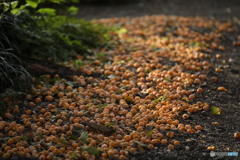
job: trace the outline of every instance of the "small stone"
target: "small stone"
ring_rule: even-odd
[[[220,122],[212,122],[212,125],[216,125],[216,126],[221,124],[218,123]]]

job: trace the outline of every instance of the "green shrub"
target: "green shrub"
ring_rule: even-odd
[[[31,16],[25,12],[15,15],[8,12],[0,14],[0,31],[6,35],[9,40],[13,45],[14,51],[19,51],[17,56],[24,57],[34,57],[40,59],[45,59],[49,58],[55,61],[63,61],[68,60],[72,58],[77,54],[82,54],[87,52],[89,48],[102,47],[106,44],[109,39],[107,35],[108,31],[104,26],[94,24],[85,20],[78,20],[78,19],[66,16]]]
[[[11,88],[15,90],[22,91],[26,91],[30,89],[31,85],[31,77],[28,72],[24,69],[20,63],[20,62],[16,57],[16,56],[11,53],[7,50],[3,49],[0,49],[0,90],[3,91],[7,88]]]

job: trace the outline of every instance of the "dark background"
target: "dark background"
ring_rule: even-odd
[[[93,19],[98,18],[127,17],[125,16],[135,17],[147,15],[162,14],[168,15],[189,16],[195,16],[214,17],[223,20],[225,20],[231,17],[235,17],[240,18],[240,0],[82,0],[79,6],[79,13],[77,16],[81,18]]]

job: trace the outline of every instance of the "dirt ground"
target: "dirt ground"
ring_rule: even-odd
[[[222,157],[220,156],[210,157],[210,153],[207,149],[208,146],[215,146],[215,152],[236,152],[240,153],[240,140],[236,140],[233,136],[233,132],[240,131],[240,79],[240,48],[238,47],[232,48],[233,35],[225,35],[224,39],[222,39],[222,43],[226,48],[226,50],[219,53],[223,55],[222,59],[217,59],[212,54],[210,60],[215,67],[223,68],[223,72],[218,73],[211,71],[209,72],[209,76],[216,76],[220,80],[216,83],[206,83],[201,86],[206,92],[197,100],[203,100],[207,102],[211,105],[216,106],[223,110],[222,114],[218,115],[213,115],[209,112],[196,113],[185,122],[194,124],[197,123],[204,126],[204,130],[201,134],[187,135],[180,135],[183,142],[181,146],[174,151],[168,152],[161,147],[154,150],[148,150],[132,155],[132,160],[163,159],[234,159],[240,159],[240,155],[238,157]],[[93,19],[119,17],[138,17],[146,15],[154,15],[158,14],[184,16],[200,16],[214,18],[223,21],[230,19],[234,20],[239,28],[240,10],[240,1],[228,1],[220,0],[216,1],[210,0],[193,0],[189,1],[185,0],[145,0],[140,1],[135,1],[120,3],[114,3],[106,2],[104,4],[91,3],[79,5],[80,11],[77,17],[89,19]],[[223,86],[228,89],[228,92],[221,92],[217,91],[217,86]],[[213,54],[219,54],[218,50]]]
[[[166,15],[191,16],[195,16],[214,17],[218,19],[225,20],[229,18],[234,17],[240,18],[240,1],[236,0],[227,0],[229,1],[221,0],[216,1],[212,0],[153,0],[127,0],[123,1],[117,0],[118,1],[112,0],[94,0],[100,3],[85,3],[79,5],[79,12],[77,16],[81,18],[92,19],[106,18],[121,17],[127,17],[125,16],[133,17],[137,17],[147,15],[163,14]]]

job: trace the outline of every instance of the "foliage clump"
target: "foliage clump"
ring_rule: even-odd
[[[1,30],[13,45],[13,49],[16,51],[17,50],[21,53],[20,57],[33,57],[41,59],[48,59],[56,61],[63,61],[68,60],[81,53],[87,53],[89,48],[100,47],[104,46],[108,40],[107,34],[108,30],[101,25],[97,25],[85,20],[79,20],[75,18],[69,16],[58,15],[57,9],[51,8],[40,8],[44,3],[44,1],[39,1],[38,3],[34,1],[26,1],[26,3],[22,5],[19,5],[20,1],[16,4],[12,2],[14,4],[10,9],[9,5],[5,5],[5,11],[0,15],[1,21]],[[67,14],[72,14],[76,12],[76,8],[72,7],[72,6],[65,10]],[[59,2],[51,1],[53,3],[62,3],[66,1]]]
[[[79,2],[75,0],[68,1],[64,0],[16,0],[14,1],[4,1],[0,5],[0,90],[1,96],[5,95],[6,89],[11,89],[17,92],[27,92],[31,87],[31,75],[27,72],[22,63],[22,60],[30,59],[41,60],[46,60],[54,62],[70,60],[78,54],[82,54],[89,53],[90,48],[104,47],[108,40],[108,35],[107,37],[108,30],[104,27],[85,20],[79,20],[70,16],[77,12],[77,8],[73,6],[67,7],[62,4]],[[66,16],[62,14],[66,12]]]

